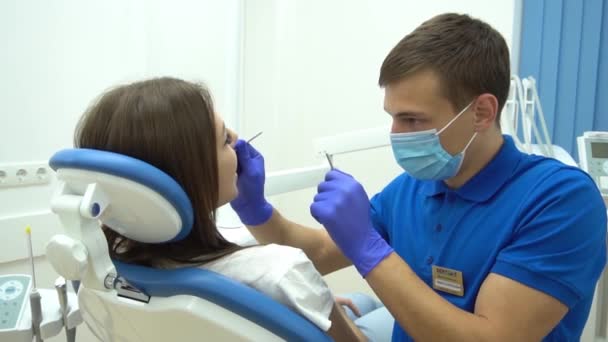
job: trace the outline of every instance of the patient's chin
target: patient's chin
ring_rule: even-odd
[[[236,181],[233,188],[233,190],[229,199],[228,202],[231,201],[237,197],[238,193],[238,189],[236,185]]]
[[[238,190],[236,186],[234,186],[234,187],[230,193],[220,194],[218,201],[217,207],[220,207],[226,204],[235,199],[238,194]]]

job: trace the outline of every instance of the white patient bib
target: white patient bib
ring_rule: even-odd
[[[302,250],[282,245],[271,244],[246,248],[201,266],[247,285],[290,307],[308,319],[325,332],[332,326],[329,318],[334,302],[333,297],[323,278]]]

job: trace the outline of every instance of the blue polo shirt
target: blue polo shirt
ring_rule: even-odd
[[[473,312],[476,298],[481,285],[489,273],[496,273],[548,294],[568,306],[569,312],[543,341],[578,341],[589,313],[596,283],[606,262],[606,208],[594,181],[583,170],[567,166],[556,160],[520,152],[509,136],[504,136],[504,143],[494,159],[463,186],[454,190],[448,188],[443,181],[423,181],[414,179],[405,173],[399,176],[371,200],[371,213],[373,224],[379,232],[427,285],[432,288],[432,265],[462,271],[465,295],[459,296],[435,290],[441,296],[463,310]],[[406,332],[395,322],[392,341],[412,341]]]

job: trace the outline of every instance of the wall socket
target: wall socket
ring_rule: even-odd
[[[27,162],[29,163],[0,164],[0,188],[26,186],[46,184],[50,182],[53,172],[46,162]]]

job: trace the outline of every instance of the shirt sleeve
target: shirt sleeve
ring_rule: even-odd
[[[385,216],[382,196],[382,192],[373,196],[370,202],[370,215],[371,221],[373,226],[383,239],[390,243],[389,235],[387,229],[387,225],[385,221],[387,216]]]
[[[537,191],[523,202],[525,208],[521,213],[520,223],[515,232],[512,242],[499,253],[492,272],[507,277],[552,296],[570,308],[577,304],[579,300],[592,293],[606,262],[606,208],[596,187],[589,177],[579,170],[569,169],[561,169],[549,177],[536,187]]]
[[[300,252],[294,260],[293,264],[281,278],[277,282],[275,295],[277,299],[298,312],[324,331],[330,330],[331,324],[329,317],[334,304],[334,300],[329,288],[320,274],[304,253]]]

